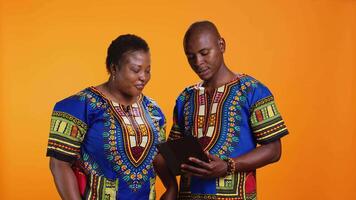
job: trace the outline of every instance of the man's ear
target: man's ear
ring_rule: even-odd
[[[218,42],[219,48],[222,53],[226,52],[225,51],[226,46],[224,38],[220,37],[222,38],[219,38]]]

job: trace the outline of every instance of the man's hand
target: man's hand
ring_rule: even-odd
[[[191,166],[193,165],[183,164],[181,166],[182,172],[186,174],[208,179],[212,178],[221,177],[225,176],[227,173],[227,163],[218,157],[214,155],[212,155],[207,152],[206,153],[210,161],[209,162],[205,162],[196,158],[192,157],[189,158],[190,161],[198,165],[200,167]]]

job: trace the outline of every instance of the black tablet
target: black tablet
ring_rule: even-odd
[[[186,163],[194,166],[196,165],[187,159],[190,157],[194,157],[204,161],[209,162],[208,158],[204,152],[197,138],[192,136],[185,136],[185,137],[178,139],[165,142],[157,145],[159,152],[163,157],[165,159],[169,169],[176,176],[181,174],[181,164]]]

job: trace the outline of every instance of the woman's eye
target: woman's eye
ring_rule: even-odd
[[[132,68],[131,70],[136,73],[139,73],[140,69],[136,68]]]

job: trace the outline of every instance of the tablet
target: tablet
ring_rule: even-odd
[[[184,163],[195,166],[197,165],[188,160],[189,157],[194,157],[204,161],[209,162],[208,158],[204,152],[197,138],[192,136],[185,136],[185,137],[178,139],[165,142],[157,145],[159,152],[163,157],[165,159],[169,169],[173,175],[177,176],[182,174],[180,165]]]

